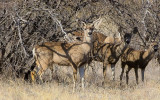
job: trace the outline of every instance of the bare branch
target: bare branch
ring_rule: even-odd
[[[60,28],[63,34],[65,34],[65,37],[64,38],[68,40],[70,43],[72,41],[68,36],[66,32],[65,32],[61,23],[55,16],[55,14],[53,14],[51,10],[47,9],[40,9],[34,8],[34,10],[36,10],[40,11],[38,10],[43,11],[47,11],[51,16],[51,17],[57,24]]]
[[[26,58],[27,55],[28,56],[29,56],[24,47],[21,34],[20,21],[20,19],[17,19],[17,21],[13,15],[12,17],[14,21],[17,26],[18,30],[19,42],[20,42],[24,52]],[[17,15],[18,17],[18,12]],[[18,43],[18,45],[19,45],[19,44]]]

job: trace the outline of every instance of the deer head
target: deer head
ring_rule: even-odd
[[[88,24],[88,25],[84,22],[82,22],[83,28],[85,35],[87,33],[88,36],[92,35],[92,33],[94,29],[94,24]]]
[[[138,27],[134,27],[131,33],[127,33],[124,35],[124,42],[128,44],[130,43],[132,35],[136,34],[140,31],[138,31]],[[123,27],[120,26],[118,30],[119,33],[125,33],[123,30],[124,30]],[[122,34],[120,34],[120,35],[121,35]]]
[[[153,48],[154,52],[158,51],[158,43],[154,41],[154,43],[153,41],[150,45],[151,48]]]
[[[82,22],[83,26],[84,33],[83,42],[87,42],[91,43],[93,39],[92,38],[92,33],[94,29],[94,25],[92,24],[87,24],[86,26],[86,23]]]
[[[84,33],[84,38],[83,42],[92,42],[93,38],[92,40],[92,34],[95,28],[99,26],[101,24],[102,20],[101,18],[98,19],[94,21],[94,22],[90,24],[86,24],[85,22],[82,22]]]
[[[128,44],[130,43],[131,39],[131,34],[127,33],[124,35],[124,42]]]

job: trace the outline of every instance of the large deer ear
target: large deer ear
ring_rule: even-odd
[[[155,40],[153,39],[151,39],[151,43],[155,42]]]
[[[118,28],[118,32],[121,33],[123,32],[123,30],[121,26]]]
[[[81,24],[83,29],[86,29],[86,25],[87,26],[85,22],[82,21]]]
[[[133,32],[133,34],[136,34],[138,31],[138,27],[134,27]]]
[[[103,19],[101,18],[98,19],[93,22],[94,27],[97,29],[99,28],[100,24],[101,24]]]
[[[124,38],[122,36],[123,30],[121,26],[118,28],[118,34],[119,36],[117,37]]]

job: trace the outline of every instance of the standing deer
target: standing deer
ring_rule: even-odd
[[[138,83],[138,68],[142,69],[141,70],[142,78],[143,83],[144,81],[144,75],[145,69],[149,62],[154,56],[155,52],[158,50],[158,46],[157,42],[152,42],[149,47],[148,50],[145,51],[135,50],[131,48],[127,48],[121,58],[121,63],[122,71],[120,77],[120,81],[121,81],[120,85],[122,83],[122,79],[124,71],[126,64],[128,67],[128,68],[126,72],[126,82],[128,85],[129,75],[128,77],[129,72],[133,67],[135,71],[136,81],[137,85]]]
[[[101,20],[96,20],[91,24],[87,25],[84,23],[83,22],[84,29],[84,33],[83,42],[68,43],[60,42],[47,42],[42,45],[36,45],[33,50],[33,55],[35,58],[37,67],[31,74],[32,80],[36,79],[35,78],[35,72],[37,72],[37,74],[42,81],[42,75],[47,68],[50,68],[54,65],[52,64],[57,64],[61,66],[72,66],[73,72],[73,81],[74,83],[73,88],[74,90],[76,86],[77,76],[77,69],[79,68],[80,75],[82,84],[82,88],[84,89],[84,65],[90,61],[89,54],[93,47],[93,42],[92,33],[95,26],[100,24]],[[36,70],[37,69],[39,70]]]
[[[96,58],[98,49],[103,45],[105,44],[103,43],[110,44],[116,44],[121,42],[121,38],[119,34],[119,37],[115,37],[107,36],[99,32],[93,32],[93,39],[94,41],[93,42],[94,46],[93,44],[93,49],[91,55],[92,53],[91,57],[92,55],[92,60],[94,60],[102,62],[101,60],[97,60]],[[78,38],[81,42],[84,33],[81,31],[75,31],[77,32],[72,32],[73,35],[77,37],[78,37]],[[93,72],[95,72],[94,68],[95,67],[91,66]],[[122,32],[120,29],[119,32]],[[87,66],[86,67],[87,69]]]
[[[107,67],[111,66],[112,72],[113,80],[115,80],[115,65],[118,61],[120,57],[127,47],[131,40],[131,35],[133,34],[128,34],[127,32],[124,36],[124,41],[121,41],[121,38],[118,38],[108,37],[104,35],[99,33],[100,34],[93,33],[93,37],[95,41],[93,47],[94,47],[93,50],[93,56],[94,56],[92,60],[99,61],[99,62],[103,62],[103,75],[105,80]],[[137,27],[136,26],[133,30],[133,32],[135,35],[138,31]],[[120,34],[122,32],[121,27],[119,30]],[[79,34],[82,35],[82,34],[83,33]],[[77,37],[79,35],[78,33]],[[92,69],[93,71],[93,66]],[[104,38],[101,38],[102,37]]]
[[[119,58],[124,51],[127,47],[130,42],[131,38],[131,34],[128,34],[128,33],[124,35],[124,41],[118,44],[105,44],[98,50],[98,54],[97,61],[99,61],[103,62],[103,75],[105,80],[106,75],[107,65],[108,67],[111,66],[112,72],[113,80],[115,80],[115,64],[118,62]]]
[[[98,51],[98,59],[96,60],[103,62],[103,72],[104,80],[106,76],[107,66],[110,67],[111,65],[112,73],[113,80],[115,80],[115,65],[118,61],[120,57],[124,52],[127,48],[131,40],[132,34],[133,33],[134,34],[136,34],[138,32],[138,28],[136,27],[135,26],[132,32],[132,33],[126,33],[125,34],[123,38],[123,41],[120,42],[115,44],[108,44],[108,43],[103,45],[103,47],[102,45]],[[123,32],[122,31],[120,27],[119,32]]]

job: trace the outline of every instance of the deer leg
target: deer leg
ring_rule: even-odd
[[[40,81],[40,83],[43,83],[42,76],[42,75],[44,71],[43,67],[44,69],[47,65],[48,67],[48,63],[45,63],[45,65],[42,61],[41,63],[39,58],[38,60],[37,58],[36,63],[37,67],[38,65],[37,69],[35,69],[37,72],[38,78]],[[45,67],[44,68],[44,66],[45,66]]]
[[[35,71],[31,71],[30,74],[32,83],[34,83],[36,80],[37,73]]]
[[[103,80],[102,84],[103,86],[106,78],[106,76],[107,68],[107,64],[104,64],[103,66],[103,70],[104,82]],[[109,64],[108,64],[109,67],[111,65]]]
[[[40,83],[43,83],[42,77],[43,73],[43,69],[42,68],[38,71],[37,75],[38,74],[40,81]]]
[[[115,79],[115,64],[111,64],[112,73],[112,77],[114,81]]]
[[[106,68],[107,67],[103,66],[103,73],[104,79],[102,83],[103,87],[104,85],[104,84],[106,73]]]
[[[125,66],[125,64],[123,62],[121,66],[122,66],[122,71],[120,77],[120,86],[122,84],[122,80],[124,72]]]
[[[75,92],[76,85],[77,77],[77,68],[75,67],[73,67],[73,92]]]
[[[38,66],[39,67],[35,67],[33,70],[33,72],[32,70],[30,74],[31,76],[32,83],[36,81],[37,77],[40,81],[41,84],[42,82],[42,76],[41,78],[43,70],[42,68]]]
[[[95,75],[96,74],[95,67],[94,69],[95,61],[93,66],[93,62],[91,66],[93,74]]]
[[[85,71],[84,73],[84,67],[83,66],[79,68],[79,72],[82,84],[82,88],[84,91],[84,75]]]
[[[43,83],[42,75],[43,75],[47,68],[52,68],[50,66],[52,65],[50,63],[46,63],[44,64],[40,64],[39,68],[38,66],[39,70],[38,68],[38,73],[37,73],[39,77],[40,81],[40,83]],[[42,68],[42,66],[43,66],[43,67]]]
[[[53,69],[53,63],[54,62],[50,61],[52,63],[49,63],[48,68],[50,68],[51,74],[50,72],[49,79],[51,82],[53,79],[53,75],[55,67]]]
[[[137,85],[138,83],[138,68],[134,68],[135,72],[136,80]]]
[[[128,70],[126,72],[126,82],[128,86],[129,75],[128,77],[129,72],[131,69],[132,68],[128,66]]]
[[[144,75],[145,69],[143,68],[141,70],[142,80],[144,83]]]
[[[105,80],[107,69],[107,64],[104,64],[103,67],[103,72],[104,80]]]
[[[104,83],[106,75],[107,66],[104,64],[103,65],[103,72],[104,82],[103,80],[102,85],[104,85]]]
[[[53,74],[54,72],[53,65],[51,66],[51,70],[50,81],[54,80],[53,79]]]
[[[89,66],[89,64],[87,63],[84,68],[84,76],[86,76],[86,70]]]

